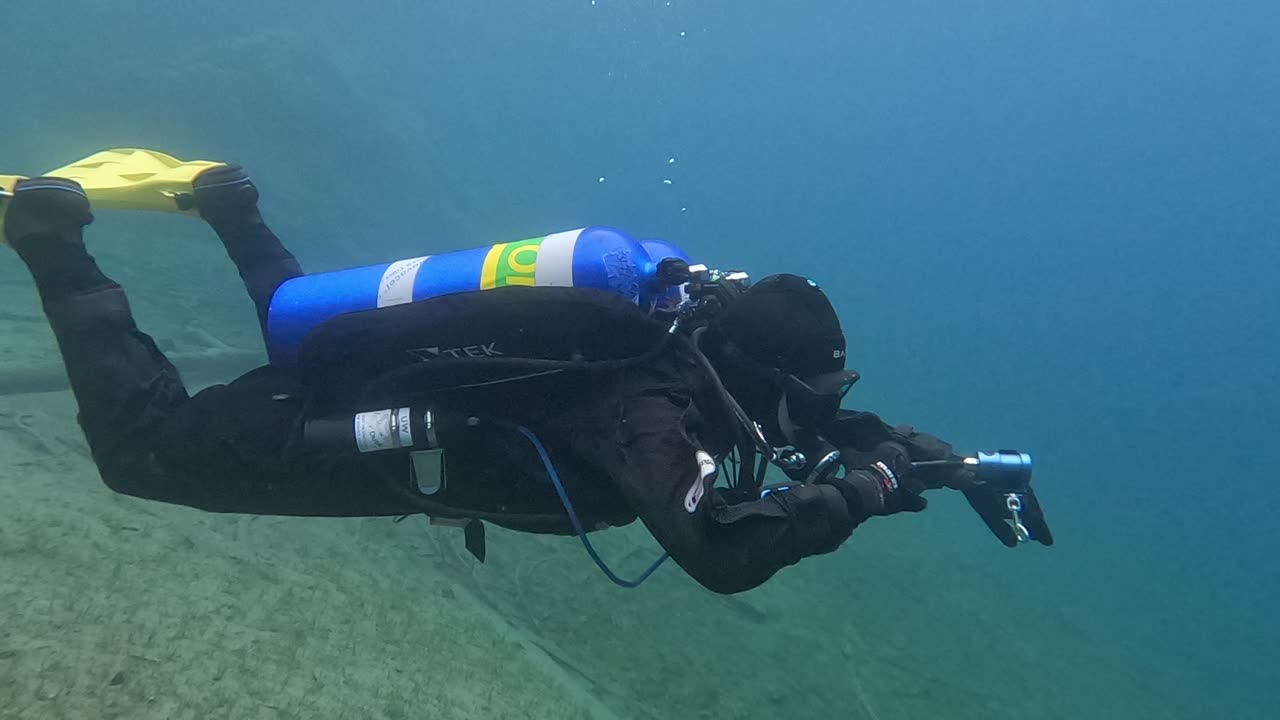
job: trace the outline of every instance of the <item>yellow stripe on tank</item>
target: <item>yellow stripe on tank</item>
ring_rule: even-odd
[[[538,263],[539,247],[544,239],[540,237],[520,241],[507,243],[503,245],[496,262],[495,273],[490,288],[500,288],[510,286],[533,286],[536,267]]]
[[[482,268],[479,288],[482,290],[494,289],[497,285],[497,281],[499,262],[506,248],[509,243],[499,243],[491,247],[485,258]]]

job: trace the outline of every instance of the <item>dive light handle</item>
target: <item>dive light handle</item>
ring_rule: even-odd
[[[968,468],[972,475],[971,480],[972,486],[978,486],[1003,498],[1008,514],[1007,522],[1011,525],[1019,544],[1029,542],[1032,538],[1030,531],[1023,522],[1023,496],[1029,493],[1033,464],[1030,454],[1014,450],[1000,450],[993,452],[977,452],[975,456],[952,460],[924,461],[911,463],[914,469],[925,470],[936,468]]]
[[[977,452],[974,456],[951,460],[922,461],[910,463],[914,469],[924,471],[935,469],[964,467],[971,471],[973,484],[984,486],[996,492],[1005,493],[1025,493],[1030,485],[1033,466],[1031,454],[1015,450],[999,450],[994,452]]]

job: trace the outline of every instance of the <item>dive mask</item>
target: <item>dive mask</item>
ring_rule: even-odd
[[[778,403],[778,428],[789,442],[795,443],[802,430],[816,429],[834,420],[843,400],[861,376],[854,370],[839,370],[801,377],[766,364],[748,355],[735,344],[730,342],[723,346],[722,351],[735,367],[745,371],[756,379],[773,387],[780,395]]]

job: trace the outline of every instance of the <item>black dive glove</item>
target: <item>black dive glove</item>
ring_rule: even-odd
[[[927,500],[920,495],[926,490],[944,487],[961,491],[970,505],[997,539],[1008,547],[1017,547],[1019,531],[1012,523],[1015,517],[1008,488],[994,487],[976,479],[972,471],[966,468],[946,467],[931,471],[914,469],[904,446],[894,442],[882,442],[871,452],[844,451],[841,462],[846,471],[844,477],[829,480],[844,496],[852,511],[861,510],[862,516],[890,515],[900,512],[919,512],[927,507]],[[1026,485],[1019,488],[1013,501],[1017,507],[1017,520],[1030,539],[1046,546],[1054,545],[1054,539],[1033,489]],[[937,448],[922,449],[928,460],[957,459],[950,452],[950,446],[937,440]]]
[[[1011,524],[1013,513],[1009,505],[1009,489],[990,486],[975,478],[972,469],[962,463],[961,458],[953,453],[951,445],[931,435],[917,432],[910,425],[890,426],[873,413],[843,410],[836,421],[822,433],[829,442],[841,448],[846,469],[866,468],[866,459],[881,449],[891,445],[907,453],[910,460],[944,463],[898,474],[909,478],[909,485],[924,490],[944,487],[961,491],[991,532],[1006,546],[1013,547],[1018,544],[1018,532]],[[1032,540],[1047,546],[1054,544],[1054,540],[1034,491],[1028,485],[1015,488],[1020,506],[1017,518]],[[920,509],[924,504],[923,499],[919,499]],[[893,507],[892,500],[885,507]]]
[[[926,489],[947,488],[960,491],[991,532],[1007,547],[1018,546],[1018,531],[1012,523],[1015,516],[1010,504],[1010,489],[994,487],[976,479],[972,470],[958,463],[959,458],[952,453],[950,445],[929,436],[917,435],[926,439],[919,444],[920,461],[957,461],[956,466],[942,466],[934,469],[922,468],[916,472],[917,482]],[[1050,547],[1055,541],[1046,522],[1038,499],[1029,484],[1016,489],[1017,520],[1029,535],[1029,539]]]
[[[838,488],[854,514],[887,516],[901,512],[918,512],[925,509],[927,501],[920,495],[927,487],[916,478],[904,446],[897,443],[883,442],[869,452],[848,451],[842,454],[841,463],[845,470],[844,477],[832,477],[829,482]]]
[[[1018,531],[1009,521],[1014,520],[1014,513],[1010,505],[1010,494],[1005,490],[993,488],[975,480],[971,472],[965,471],[946,486],[962,491],[971,506],[995,536],[1005,545],[1012,548],[1018,545]],[[1028,485],[1018,489],[1016,501],[1018,507],[1017,519],[1029,535],[1029,539],[1047,546],[1054,545],[1054,540],[1034,491]]]

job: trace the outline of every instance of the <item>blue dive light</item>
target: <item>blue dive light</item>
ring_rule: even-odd
[[[1027,453],[1013,450],[1001,450],[994,452],[977,452],[976,457],[963,459],[964,464],[973,468],[975,482],[984,484],[999,492],[1016,493],[1025,492],[1030,483],[1033,465],[1031,456]]]
[[[974,484],[985,486],[994,491],[1002,493],[1025,493],[1030,486],[1033,464],[1030,454],[1014,450],[999,450],[994,452],[978,452],[975,456],[952,460],[920,461],[911,463],[912,467],[918,470],[927,470],[937,468],[968,467],[971,471]]]

